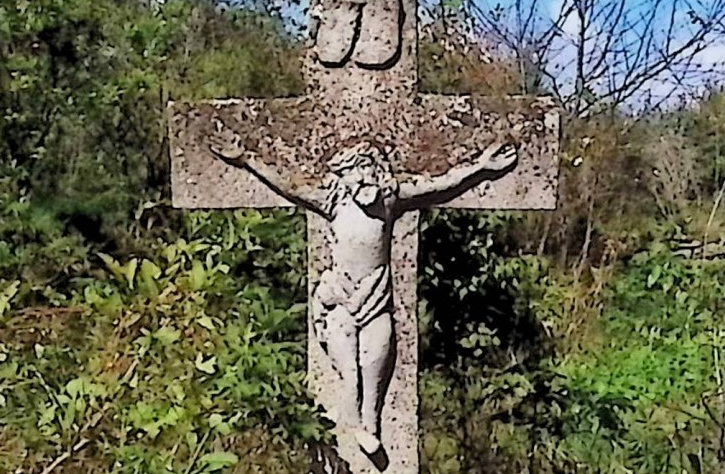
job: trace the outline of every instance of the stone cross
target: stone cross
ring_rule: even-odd
[[[307,211],[308,233],[309,344],[308,371],[312,391],[335,422],[340,455],[352,473],[387,472],[397,474],[418,474],[418,418],[416,293],[419,208],[434,206],[483,209],[553,209],[556,201],[559,116],[551,99],[522,97],[492,98],[428,95],[417,93],[417,0],[316,0],[311,7],[312,40],[305,62],[306,92],[301,98],[215,100],[198,104],[176,103],[169,104],[173,205],[182,208],[262,208],[299,205]]]

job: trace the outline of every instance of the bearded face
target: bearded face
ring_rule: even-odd
[[[368,142],[363,142],[351,148],[339,152],[329,161],[328,166],[336,178],[337,184],[354,197],[357,202],[363,205],[373,204],[383,190],[394,191],[396,182],[390,170],[386,154],[376,146]]]

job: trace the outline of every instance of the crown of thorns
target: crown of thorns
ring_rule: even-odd
[[[329,169],[334,172],[337,172],[357,167],[362,167],[376,165],[381,167],[385,170],[389,169],[385,153],[377,146],[370,142],[363,142],[351,147],[340,151],[331,158],[328,163]]]

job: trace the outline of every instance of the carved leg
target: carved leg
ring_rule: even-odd
[[[393,372],[396,357],[394,323],[390,312],[382,314],[371,321],[360,330],[360,367],[362,378],[362,390],[361,431],[358,435],[358,441],[366,454],[372,455],[381,450],[380,435],[380,424],[382,409],[387,391]]]
[[[360,403],[358,356],[359,345],[357,331],[354,318],[341,306],[337,306],[326,315],[326,326],[321,342],[325,342],[323,348],[330,358],[333,366],[341,378],[340,394],[336,408],[337,413],[333,414],[334,422],[350,426],[355,426],[359,423]]]

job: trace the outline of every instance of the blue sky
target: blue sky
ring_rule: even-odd
[[[668,35],[672,36],[671,44],[673,49],[684,43],[692,35],[694,27],[687,16],[687,8],[696,8],[703,13],[713,6],[721,3],[716,0],[690,1],[686,9],[685,1],[679,0],[628,0],[626,4],[627,20],[632,26],[622,25],[619,37],[624,44],[629,44],[630,51],[639,46],[640,42],[634,41],[644,28],[642,18],[649,18],[652,6],[658,3],[652,26],[653,33],[659,40],[655,45],[664,43]],[[641,104],[644,93],[650,90],[655,101],[670,96],[666,104],[673,104],[680,94],[696,94],[703,93],[706,82],[725,73],[725,44],[722,37],[713,39],[713,43],[694,57],[693,63],[698,65],[700,70],[712,69],[714,73],[704,74],[697,73],[679,78],[665,71],[661,74],[647,81],[641,93],[630,99],[629,104],[634,107]],[[565,94],[574,90],[575,62],[577,51],[575,40],[579,31],[579,21],[577,15],[573,14],[568,16],[562,26],[563,34],[553,48],[560,53],[551,58],[552,64],[559,63],[564,68],[557,73],[558,83]],[[524,6],[537,5],[543,22],[559,17],[563,6],[571,5],[571,0],[522,0]],[[480,8],[491,8],[498,3],[505,7],[512,5],[512,1],[475,0]],[[587,52],[596,52],[601,46],[602,38],[587,41]],[[623,71],[611,76],[615,82],[620,81],[625,77]],[[611,64],[622,56],[609,56],[607,61]],[[674,6],[674,28],[670,29],[672,10]],[[603,83],[597,87],[604,89],[607,85]]]

